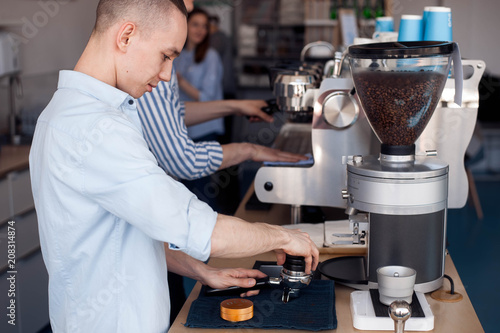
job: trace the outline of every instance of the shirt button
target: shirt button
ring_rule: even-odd
[[[132,100],[130,100],[128,101],[129,105],[133,105],[134,103],[134,101]]]

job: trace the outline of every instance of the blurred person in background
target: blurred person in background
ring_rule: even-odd
[[[210,45],[209,22],[209,16],[207,12],[199,8],[194,8],[192,12],[188,14],[188,34],[186,43],[181,53],[174,63],[180,90],[179,93],[181,101],[210,101],[223,99],[223,88],[222,84],[223,72],[223,68],[221,60],[218,54]],[[219,118],[188,127],[188,134],[192,139],[200,141],[208,141],[217,139],[217,135],[224,135],[224,123],[222,118]]]

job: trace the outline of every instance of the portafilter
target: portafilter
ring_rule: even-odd
[[[216,289],[207,287],[204,293],[208,296],[237,295],[248,291],[272,287],[277,288],[283,288],[282,300],[285,304],[292,298],[297,298],[300,294],[300,290],[308,286],[312,279],[312,274],[305,274],[305,262],[304,257],[298,256],[287,255],[285,263],[283,265],[279,277],[267,277],[256,280],[256,284],[250,288],[243,288],[235,286],[221,289]]]

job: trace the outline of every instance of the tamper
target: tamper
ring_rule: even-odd
[[[404,328],[406,320],[410,319],[411,313],[411,308],[407,301],[400,300],[396,300],[391,303],[389,307],[389,313],[390,317],[394,320],[395,333],[404,333]]]

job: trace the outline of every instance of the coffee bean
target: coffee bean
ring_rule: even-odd
[[[395,146],[405,146],[412,145],[420,135],[429,121],[439,100],[447,78],[445,74],[433,71],[391,71],[369,70],[363,71],[361,70],[353,74],[354,83],[363,108],[373,129],[382,143]]]

